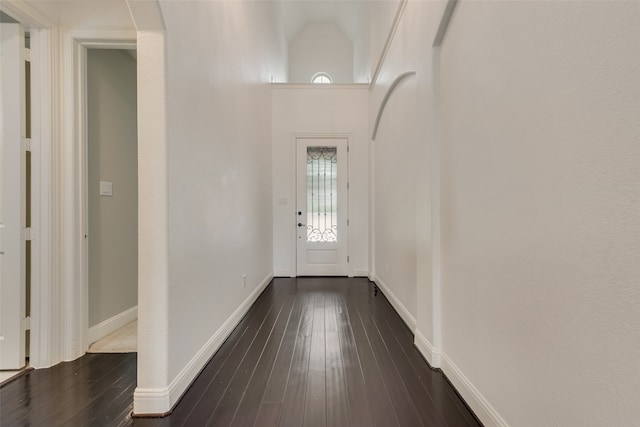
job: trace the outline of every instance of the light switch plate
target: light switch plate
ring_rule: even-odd
[[[112,188],[112,182],[100,181],[100,196],[111,196],[113,195]]]

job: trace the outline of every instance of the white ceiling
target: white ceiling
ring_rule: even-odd
[[[290,42],[309,22],[330,22],[336,24],[351,40],[354,46],[368,46],[367,40],[361,39],[371,37],[369,26],[372,21],[377,23],[376,31],[385,36],[388,31],[399,0],[275,0],[281,4],[282,20],[286,37]],[[135,29],[125,0],[26,0],[26,3],[34,8],[57,26],[67,27]],[[190,1],[176,0],[183,1],[186,7]],[[200,0],[204,1],[220,1],[218,0]]]
[[[365,0],[281,0],[283,22],[285,33],[289,41],[293,39],[305,25],[311,22],[331,22],[336,24],[354,43],[362,32],[361,29],[366,23],[369,16],[370,10],[374,2]]]

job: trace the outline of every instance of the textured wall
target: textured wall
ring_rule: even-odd
[[[640,218],[640,43],[640,4],[636,2],[479,2],[459,2],[440,51],[429,47],[444,3],[409,2],[371,97],[369,117],[373,118],[392,79],[403,71],[417,70],[415,81],[405,80],[389,100],[374,146],[374,271],[394,295],[396,308],[417,316],[417,326],[425,341],[442,351],[442,367],[486,425],[541,426],[629,426],[637,424],[640,375],[640,291]],[[442,282],[437,282],[437,232],[442,232]],[[421,348],[427,358],[435,356],[428,344]],[[405,210],[413,210],[417,222],[412,224]],[[431,221],[433,228],[426,231],[420,224]]]
[[[374,159],[371,172],[374,190],[372,212],[375,226],[372,230],[374,253],[372,269],[378,281],[384,283],[392,295],[392,301],[407,323],[416,327],[431,343],[433,332],[432,244],[431,189],[433,165],[432,147],[433,141],[433,103],[431,50],[425,48],[425,40],[431,40],[436,29],[441,5],[435,2],[409,2],[404,13],[370,97],[370,116],[371,131],[384,97],[394,80],[403,73],[414,70],[416,74],[401,81],[389,98],[380,121],[376,138],[371,144]]]
[[[510,426],[632,426],[640,420],[640,290],[640,66],[640,2],[461,2],[456,10],[442,49],[443,185],[443,350]]]
[[[285,74],[285,47],[280,36],[276,3],[267,2],[161,2],[162,10],[167,28],[167,114],[169,187],[169,378],[173,379],[207,342],[257,286],[273,272],[272,261],[271,114],[271,75],[282,81]]]

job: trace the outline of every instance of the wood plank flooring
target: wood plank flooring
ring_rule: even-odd
[[[367,279],[325,278],[276,279],[264,292],[184,395],[170,416],[160,419],[131,418],[132,397],[136,381],[136,354],[88,354],[73,362],[62,363],[51,368],[34,371],[0,388],[0,426],[146,426],[161,427],[194,426],[331,426],[401,426],[476,426],[480,425],[441,373],[430,369],[412,344],[414,338],[383,295],[374,296],[371,283]]]

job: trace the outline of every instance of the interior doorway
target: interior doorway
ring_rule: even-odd
[[[137,88],[137,69],[135,49],[115,49],[89,48],[86,52],[86,147],[85,202],[87,262],[86,282],[87,292],[87,338],[88,350],[92,352],[128,352],[137,350],[137,326],[138,233]]]
[[[348,220],[347,216],[348,184],[348,138],[336,137],[334,138],[296,138],[297,202],[296,222],[297,276],[348,276]]]

